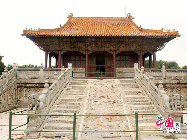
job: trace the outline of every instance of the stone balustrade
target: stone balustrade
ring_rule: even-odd
[[[154,83],[158,83],[162,80],[163,83],[187,83],[187,69],[165,69],[165,68],[164,64],[161,69],[145,69],[145,74],[149,76],[152,76],[154,81]]]
[[[39,68],[19,68],[15,67],[9,71],[8,71],[6,67],[5,70],[0,78],[0,112],[6,111],[11,109],[17,107],[18,104],[22,94],[18,92],[18,83],[20,87],[20,84],[28,84],[33,83],[31,84],[37,83],[35,84],[41,83],[45,83],[46,79],[50,82],[48,83],[53,83],[55,79],[61,75],[62,74],[63,74],[66,69],[65,68],[57,69],[43,69],[43,67]]]
[[[16,88],[17,90],[16,83],[16,70],[14,67],[13,69],[9,71],[5,68],[5,70],[0,78],[0,112],[6,111],[12,109],[16,107]]]
[[[72,79],[72,69],[71,67],[67,69],[66,69],[62,72],[60,76],[59,76],[56,74],[53,76],[57,78],[49,88],[49,85],[47,80],[44,86],[45,87],[42,93],[39,97],[40,105],[39,109],[37,110],[36,111],[37,114],[48,114],[54,103],[56,101],[60,94],[70,82]],[[30,123],[28,124],[27,129],[32,129],[39,130],[43,128],[43,125],[46,120],[46,116],[32,116],[34,117],[30,117]],[[29,136],[32,134],[28,132],[26,135]],[[36,135],[35,135],[36,137],[38,136]]]
[[[136,63],[134,67],[135,71],[135,80],[139,85],[142,88],[152,101],[159,112],[163,114],[164,113],[168,113],[170,112],[169,105],[169,98],[167,94],[166,93],[163,88],[159,88],[156,86],[154,84],[150,78],[145,74],[144,73],[144,69],[142,66],[141,71],[138,69],[138,65]]]

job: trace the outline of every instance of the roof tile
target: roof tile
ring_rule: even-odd
[[[23,31],[23,35],[28,35],[33,36],[38,35],[42,35],[63,36],[180,36],[178,32],[176,31],[171,31],[163,32],[162,30],[158,30],[144,29],[138,26],[133,22],[132,17],[125,17],[127,18],[121,17],[73,17],[69,17],[67,22],[62,26],[59,28],[53,29],[49,29],[29,30],[25,30]]]

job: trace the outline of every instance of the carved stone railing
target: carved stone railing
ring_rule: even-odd
[[[0,112],[6,111],[16,107],[19,100],[20,97],[21,99],[20,93],[18,97],[18,91],[17,84],[22,83],[43,83],[47,80],[46,79],[48,80],[50,84],[54,82],[54,80],[58,78],[65,70],[64,68],[60,69],[43,69],[43,67],[37,68],[19,68],[15,67],[9,71],[8,71],[6,67],[5,70],[1,76],[0,77]]]
[[[54,75],[58,75],[59,76],[61,74],[63,69],[54,68],[52,69],[35,68],[31,68],[27,69],[29,68],[25,69],[26,68],[22,69],[18,68],[17,71],[18,71],[17,74],[17,78],[20,79],[54,79]]]
[[[72,79],[72,68],[70,67],[67,69],[63,69],[61,74],[58,78],[57,76],[56,79],[53,84],[49,87],[49,85],[46,80],[46,82],[44,86],[45,88],[42,93],[39,97],[40,102],[40,106],[39,109],[35,111],[35,113],[40,114],[48,114],[57,99],[62,91],[63,91],[70,82]],[[42,129],[44,124],[46,120],[46,116],[31,116],[30,119],[30,121],[27,127],[27,129],[38,130]],[[26,133],[27,137],[28,136],[32,135],[32,133]],[[37,134],[36,133],[33,135],[37,137]]]
[[[145,74],[149,76],[152,76],[154,78],[154,82],[157,83],[162,80],[163,83],[187,83],[187,69],[165,69],[165,68],[164,64],[161,69],[145,69]]]
[[[152,101],[152,102],[158,111],[163,114],[165,113],[169,113],[170,112],[169,105],[169,98],[165,91],[164,91],[163,87],[157,88],[159,87],[155,86],[151,79],[145,74],[144,75],[144,70],[142,67],[141,72],[138,68],[138,66],[136,63],[134,67],[135,71],[135,80],[136,82],[144,91]]]
[[[17,96],[17,87],[16,82],[17,84],[16,75],[16,68],[14,68],[9,71],[5,68],[5,70],[0,78],[0,112],[6,111],[16,107],[17,98],[16,94]]]

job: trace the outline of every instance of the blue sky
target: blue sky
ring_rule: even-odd
[[[143,28],[152,29],[173,29],[178,30],[181,35],[181,37],[175,39],[169,42],[162,51],[157,52],[157,60],[175,61],[181,66],[187,65],[187,7],[186,9],[187,1],[185,0],[159,0],[155,1],[147,0],[95,0],[67,0],[69,1],[61,0],[50,0],[52,1],[44,0],[7,0],[5,1],[1,1],[0,8],[0,15],[1,19],[0,26],[0,55],[4,55],[3,61],[6,65],[9,64],[18,63],[18,65],[28,64],[32,64],[39,65],[44,62],[44,52],[39,49],[34,43],[25,37],[21,36],[23,29],[28,28],[56,28],[64,24],[67,20],[67,15],[72,12],[76,17],[124,17],[126,13],[131,13],[134,18],[135,23]]]

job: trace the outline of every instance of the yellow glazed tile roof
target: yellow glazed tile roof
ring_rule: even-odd
[[[178,32],[177,31],[173,31],[167,30],[169,31],[158,30],[144,29],[136,25],[133,21],[133,17],[130,14],[126,17],[73,17],[72,15],[68,16],[68,20],[64,25],[59,28],[53,29],[48,29],[28,30],[23,30],[23,35],[34,36],[148,36],[167,37],[172,36],[177,37],[175,36],[180,36]]]

